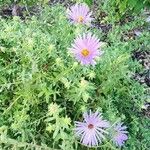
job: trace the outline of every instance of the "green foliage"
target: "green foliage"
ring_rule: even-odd
[[[105,8],[104,8],[106,11],[109,17],[114,18],[116,19],[114,20],[119,20],[126,14],[131,14],[129,15],[133,14],[133,12],[138,14],[143,8],[144,10],[144,7],[149,7],[150,5],[150,1],[148,0],[109,0],[107,1],[104,2],[105,7],[104,5]]]
[[[11,5],[16,3],[24,6],[26,5],[29,6],[41,4],[45,4],[49,2],[49,0],[0,0],[0,6],[2,6]]]
[[[75,2],[80,3],[85,3],[90,6],[93,4],[93,0],[74,0]]]
[[[148,32],[143,33],[139,39],[126,41],[122,40],[122,35],[126,32],[141,24],[141,20],[128,24],[122,27],[118,26],[114,26],[108,34],[108,38],[103,45],[102,49],[104,52],[103,56],[97,60],[97,65],[94,67],[89,67],[81,66],[73,57],[68,50],[74,38],[78,35],[89,31],[95,33],[103,42],[104,34],[99,29],[90,29],[83,26],[74,26],[67,20],[64,7],[58,5],[53,7],[47,7],[42,11],[41,16],[36,17],[34,16],[28,20],[22,21],[19,17],[15,17],[11,20],[1,19],[0,26],[0,80],[0,149],[26,149],[59,150],[82,150],[87,149],[79,143],[74,135],[74,121],[82,120],[82,113],[90,109],[94,111],[98,110],[103,113],[105,118],[109,120],[113,123],[117,120],[123,120],[128,127],[129,135],[129,139],[123,149],[133,150],[136,149],[144,149],[149,146],[149,136],[148,128],[150,121],[145,116],[140,115],[142,104],[147,100],[144,87],[137,82],[131,79],[131,74],[141,68],[138,63],[133,61],[130,56],[131,52],[135,49],[144,46],[148,49],[149,45],[148,40],[150,36]],[[101,144],[99,149],[117,149],[110,140]]]
[[[84,0],[83,2],[89,5],[89,6],[92,5],[93,1],[94,0]]]

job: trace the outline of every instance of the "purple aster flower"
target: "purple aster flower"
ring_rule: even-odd
[[[99,39],[90,33],[86,34],[83,34],[83,36],[79,36],[75,39],[73,45],[72,43],[72,48],[70,49],[75,56],[76,59],[82,63],[80,64],[87,65],[94,65],[96,64],[95,59],[97,57],[101,55],[102,53],[102,51],[98,50],[100,48],[100,44]]]
[[[120,147],[123,146],[124,142],[128,139],[127,133],[129,132],[126,131],[127,127],[126,126],[122,126],[123,123],[119,123],[115,125],[114,130],[113,140],[116,145]]]
[[[70,20],[74,23],[89,24],[90,24],[93,19],[91,16],[92,14],[89,9],[89,7],[85,4],[76,4],[72,6],[71,7],[67,12],[67,15],[69,19],[72,19]]]
[[[104,134],[107,134],[107,131],[104,129],[109,127],[109,123],[105,120],[102,120],[102,118],[101,114],[97,112],[93,113],[90,111],[89,115],[88,113],[84,113],[83,115],[84,119],[83,122],[75,122],[75,131],[77,136],[81,138],[80,139],[81,143],[87,146],[91,147],[98,146],[99,143],[101,143],[102,139],[105,139]]]

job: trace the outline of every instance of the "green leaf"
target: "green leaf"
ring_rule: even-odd
[[[144,6],[144,3],[142,1],[138,1],[138,3],[136,3],[134,10],[136,13],[140,12],[142,8],[143,10]]]
[[[128,3],[132,10],[133,7],[134,8],[137,3],[137,0],[128,0]]]
[[[93,0],[84,0],[84,1],[87,5],[91,6],[93,2]]]
[[[127,9],[127,1],[125,0],[123,1],[119,4],[119,9],[121,14],[124,14]]]
[[[60,130],[59,126],[56,126],[56,128],[53,134],[53,139],[55,139],[57,135],[58,135]]]

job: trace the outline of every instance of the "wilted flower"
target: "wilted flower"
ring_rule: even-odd
[[[69,18],[70,18],[73,23],[89,24],[90,24],[93,18],[91,17],[92,13],[90,12],[89,7],[85,4],[76,4],[72,6],[71,7],[68,11],[67,13],[68,17]]]
[[[48,124],[48,127],[47,125],[46,130],[50,133],[55,129],[54,125]]]
[[[60,58],[56,58],[56,59],[55,62],[56,60],[56,65],[59,66],[61,66],[63,64],[63,60],[59,57]]]
[[[68,127],[71,123],[71,119],[70,118],[66,116],[67,117],[63,117],[62,116],[61,121],[64,126],[64,127]]]
[[[89,76],[90,79],[94,79],[96,75],[95,72],[91,71],[88,76]]]
[[[89,82],[83,78],[82,77],[79,85],[80,89],[84,90],[88,88]]]
[[[126,131],[127,127],[126,126],[122,126],[123,123],[119,123],[115,125],[114,130],[113,140],[116,145],[120,147],[121,147],[128,138],[127,133],[129,132]]]
[[[55,46],[52,44],[51,43],[48,47],[48,52],[52,52],[53,49],[55,49]]]
[[[88,113],[84,113],[83,115],[84,119],[83,122],[75,122],[75,127],[76,125],[75,129],[76,135],[80,137],[80,139],[81,143],[82,143],[87,146],[91,147],[98,146],[99,142],[100,144],[103,138],[104,140],[104,134],[108,132],[104,131],[106,130],[104,129],[109,127],[109,123],[105,120],[102,120],[102,117],[100,113],[98,112],[93,113],[90,111],[89,115]]]
[[[82,63],[80,64],[86,65],[90,65],[90,64],[94,65],[96,64],[95,59],[97,57],[102,54],[102,51],[97,50],[100,48],[100,44],[99,39],[90,33],[87,34],[82,35],[84,36],[79,36],[75,39],[73,45],[72,43],[72,48],[70,49],[73,54],[74,54],[76,59]]]
[[[55,103],[51,103],[48,107],[48,111],[50,116],[54,115],[58,115],[60,110],[59,106]]]

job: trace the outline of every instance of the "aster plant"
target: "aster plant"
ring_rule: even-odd
[[[98,112],[92,113],[91,110],[88,114],[87,112],[83,114],[83,116],[84,120],[81,122],[76,121],[75,124],[75,132],[76,136],[80,137],[80,140],[83,145],[90,147],[95,147],[99,145],[99,143],[101,143],[104,138],[105,140],[105,138],[104,134],[108,134],[109,133],[105,130],[109,127],[109,122],[105,120],[103,120],[101,114]]]
[[[98,49],[100,49],[100,42],[98,38],[94,35],[93,35],[90,33],[86,34],[83,34],[83,36],[79,36],[75,39],[73,45],[72,43],[72,48],[70,48],[71,51],[74,55],[77,60],[83,65],[95,65],[96,63],[95,59],[102,54],[102,51]]]
[[[93,19],[91,16],[92,15],[92,11],[91,13],[89,7],[85,4],[76,4],[72,6],[71,6],[69,10],[68,8],[67,14],[68,18],[72,21],[70,22],[76,23],[89,25]]]
[[[128,138],[127,133],[129,132],[126,131],[127,127],[122,124],[124,123],[117,123],[114,127],[114,131],[112,137],[113,141],[116,145],[116,146],[120,147],[124,145],[125,142]]]

